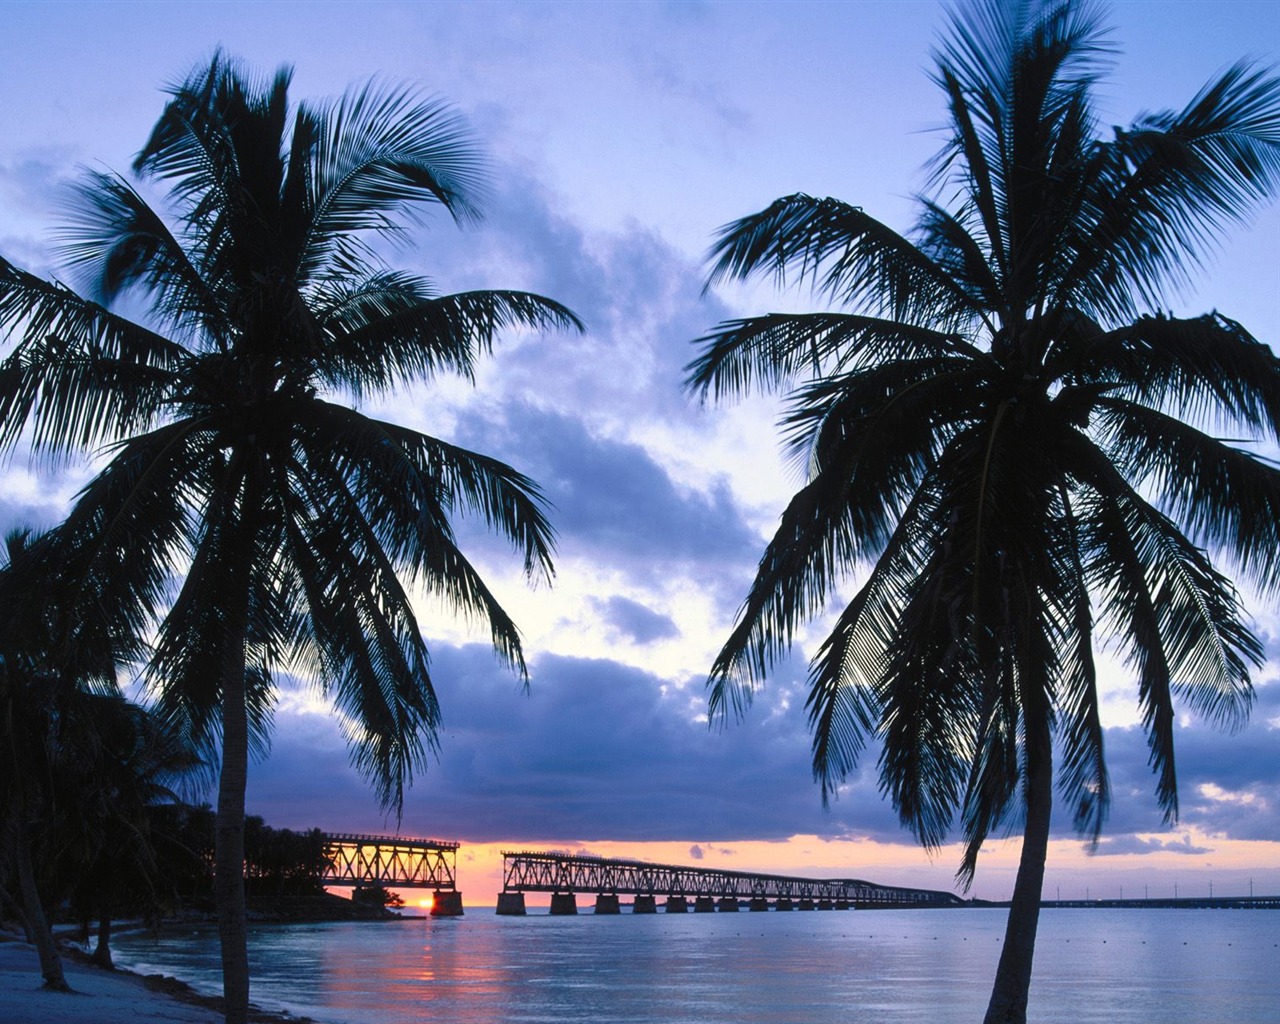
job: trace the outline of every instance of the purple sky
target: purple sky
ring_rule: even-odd
[[[494,186],[485,225],[462,234],[440,217],[395,262],[455,291],[492,285],[538,291],[564,301],[589,324],[585,337],[508,338],[472,390],[455,383],[389,398],[374,408],[411,425],[503,457],[539,481],[553,500],[560,539],[555,587],[528,591],[512,558],[478,531],[464,530],[470,550],[525,633],[533,686],[526,697],[471,630],[423,606],[445,718],[440,759],[409,795],[404,832],[481,842],[786,842],[793,836],[908,843],[874,781],[874,753],[827,813],[810,778],[801,681],[817,623],[741,725],[709,732],[701,683],[796,477],[778,458],[770,402],[703,410],[683,397],[679,381],[694,338],[725,317],[804,306],[808,298],[759,288],[702,292],[703,254],[717,226],[795,191],[841,197],[906,230],[922,163],[937,147],[944,105],[925,73],[943,9],[933,2],[784,3],[6,3],[0,18],[0,253],[36,272],[56,274],[50,243],[63,187],[80,164],[125,170],[163,106],[162,88],[221,46],[263,73],[293,63],[295,97],[332,95],[373,73],[453,100],[491,152]],[[1120,666],[1108,671],[1108,743],[1117,799],[1102,849],[1133,866],[1180,849],[1188,871],[1243,870],[1280,892],[1280,632],[1275,609],[1255,608],[1270,652],[1250,728],[1231,738],[1187,719],[1178,736],[1183,818],[1178,830],[1162,829],[1130,687]],[[1119,2],[1110,17],[1123,57],[1102,90],[1103,124],[1124,124],[1143,111],[1183,105],[1212,74],[1247,54],[1274,64],[1280,44],[1280,3],[1260,2]],[[272,757],[253,770],[250,809],[281,825],[389,829],[367,787],[349,771],[338,727],[303,691],[282,697]],[[1273,208],[1220,252],[1192,293],[1168,299],[1176,313],[1222,309],[1274,346],[1280,336],[1280,210]],[[0,527],[55,522],[88,470],[29,467],[21,456],[0,469]],[[1118,862],[1103,855],[1079,870],[1106,873]],[[942,856],[937,879],[945,885],[956,863]]]

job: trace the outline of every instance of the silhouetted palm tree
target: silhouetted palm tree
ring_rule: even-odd
[[[808,480],[785,509],[736,625],[709,674],[711,709],[741,711],[803,622],[823,610],[857,569],[859,585],[811,662],[809,701],[814,770],[826,800],[853,768],[868,738],[879,740],[881,786],[922,844],[938,847],[958,816],[967,845],[959,875],[968,885],[984,840],[1003,824],[1024,823],[1021,861],[987,1021],[1024,1020],[1049,829],[1056,747],[1059,787],[1081,832],[1097,839],[1110,803],[1092,638],[1095,622],[1125,650],[1135,677],[1160,807],[1176,818],[1174,698],[1218,724],[1243,724],[1253,698],[1248,669],[1262,658],[1231,581],[1212,564],[1206,546],[1273,597],[1280,578],[1280,473],[1271,461],[1186,422],[1274,443],[1280,430],[1280,365],[1274,353],[1222,314],[1180,320],[1154,312],[1165,287],[1182,283],[1206,247],[1275,192],[1280,176],[1280,81],[1242,64],[1208,84],[1182,112],[1150,114],[1103,140],[1091,109],[1091,89],[1108,53],[1095,4],[1037,0],[957,5],[933,75],[949,101],[951,129],[910,240],[844,202],[795,194],[721,231],[711,281],[770,273],[810,282],[841,311],[763,316],[721,324],[689,368],[689,387],[704,396],[727,397],[758,387],[791,389],[783,427],[791,453],[808,463]]]
[[[422,208],[439,203],[458,219],[472,218],[481,177],[477,151],[457,117],[442,105],[374,82],[330,103],[290,105],[287,70],[258,83],[220,56],[178,86],[134,168],[143,179],[167,188],[168,209],[159,212],[121,176],[89,174],[65,252],[87,282],[88,298],[0,263],[0,325],[16,326],[23,340],[0,368],[0,437],[11,446],[26,429],[37,451],[52,454],[110,443],[111,460],[80,496],[64,528],[103,563],[120,567],[138,604],[151,612],[167,606],[148,673],[164,711],[186,721],[199,739],[221,743],[216,872],[227,1021],[244,1021],[249,993],[242,876],[244,797],[248,754],[268,731],[275,673],[292,668],[315,680],[337,706],[358,768],[375,782],[384,805],[399,809],[406,784],[434,745],[439,713],[425,646],[403,577],[488,625],[496,651],[520,673],[525,671],[518,631],[454,541],[453,516],[475,513],[520,550],[528,576],[551,575],[551,531],[534,484],[501,462],[354,410],[343,403],[450,372],[468,377],[501,328],[580,328],[574,314],[551,300],[510,290],[438,295],[421,276],[385,269],[377,250]],[[125,291],[147,312],[147,327],[105,309]],[[170,573],[180,565],[186,574],[170,594]]]
[[[48,873],[56,851],[75,842],[93,816],[86,805],[86,777],[99,774],[110,759],[107,734],[122,717],[135,713],[117,692],[116,674],[120,664],[137,660],[141,649],[132,623],[114,607],[87,596],[85,573],[73,571],[52,533],[39,538],[22,529],[5,537],[5,562],[0,568],[0,734],[0,850],[16,877],[27,929],[37,950],[46,987],[68,991],[37,876]],[[117,776],[117,786],[133,793],[132,781]]]
[[[80,752],[69,758],[64,775],[72,797],[65,800],[64,822],[55,821],[53,840],[59,846],[52,859],[71,883],[71,907],[86,921],[95,916],[98,922],[97,939],[91,960],[107,969],[113,966],[110,948],[112,917],[125,906],[151,908],[157,904],[160,874],[150,820],[157,806],[178,802],[183,792],[205,787],[207,770],[185,736],[147,709],[118,696],[90,696],[88,711],[93,723],[94,743],[80,745]]]

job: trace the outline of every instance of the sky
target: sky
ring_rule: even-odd
[[[710,729],[703,683],[783,507],[800,480],[778,454],[775,403],[764,398],[705,408],[681,390],[693,341],[723,319],[781,309],[821,308],[808,296],[760,286],[705,289],[705,252],[717,228],[793,192],[838,196],[902,231],[910,227],[923,164],[938,147],[945,108],[926,71],[946,10],[931,2],[647,3],[23,3],[0,3],[0,254],[37,274],[59,274],[53,238],[68,185],[83,167],[126,170],[163,107],[163,90],[221,47],[262,74],[291,63],[294,98],[333,96],[373,75],[449,99],[466,117],[488,151],[492,178],[485,222],[465,230],[435,216],[393,261],[453,292],[493,286],[534,291],[566,303],[588,324],[586,334],[507,337],[471,386],[448,380],[368,404],[369,411],[500,457],[536,479],[553,503],[558,542],[554,585],[529,588],[516,558],[472,523],[461,526],[464,545],[521,628],[532,674],[527,694],[484,645],[484,636],[424,600],[420,609],[444,716],[438,759],[413,784],[400,823],[382,813],[369,787],[351,770],[338,727],[309,687],[288,685],[279,699],[271,756],[251,768],[248,809],[275,825],[459,840],[459,884],[468,905],[493,905],[504,849],[541,849],[953,889],[959,849],[921,853],[878,792],[873,749],[827,811],[809,771],[803,680],[825,620],[805,629],[743,721]],[[1054,825],[1045,896],[1172,894],[1280,892],[1280,619],[1275,608],[1252,603],[1269,654],[1248,728],[1226,736],[1187,716],[1176,735],[1182,812],[1178,826],[1162,825],[1131,683],[1114,661],[1103,673],[1114,806],[1100,846],[1090,853],[1062,819]],[[1280,59],[1280,6],[1271,1],[1159,2],[1116,2],[1108,15],[1122,57],[1099,91],[1103,124],[1126,124],[1143,111],[1182,107],[1210,77],[1246,55],[1273,65]],[[1274,347],[1280,344],[1280,209],[1272,206],[1215,253],[1193,287],[1166,300],[1178,315],[1221,309]],[[53,525],[91,471],[91,462],[54,469],[16,457],[0,467],[0,528]],[[1001,899],[1011,892],[1018,842],[997,838],[984,851],[971,895]]]

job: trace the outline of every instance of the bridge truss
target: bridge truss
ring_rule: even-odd
[[[351,834],[325,834],[324,839],[325,866],[320,880],[324,885],[362,887],[381,886],[389,888],[428,888],[447,891],[456,891],[456,842]]]
[[[648,897],[663,895],[669,898],[767,900],[847,906],[943,906],[963,903],[953,893],[888,886],[857,879],[824,880],[706,868],[655,864],[645,862],[527,851],[504,853],[504,891],[510,893],[541,892],[556,894],[591,893],[614,896],[624,894]]]

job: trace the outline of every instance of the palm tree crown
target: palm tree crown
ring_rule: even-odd
[[[795,194],[724,228],[713,249],[712,281],[764,274],[810,282],[838,312],[768,315],[726,322],[704,338],[687,380],[694,393],[720,398],[759,388],[790,389],[783,427],[789,449],[808,466],[808,479],[784,511],[738,621],[709,675],[713,711],[742,710],[803,622],[826,607],[852,570],[866,571],[811,663],[808,701],[815,773],[827,798],[853,768],[869,736],[880,739],[880,785],[923,844],[940,845],[958,817],[968,846],[959,873],[968,884],[984,839],[998,826],[1025,815],[1024,869],[1014,899],[1039,898],[1055,746],[1062,758],[1057,780],[1081,830],[1096,839],[1110,804],[1093,642],[1095,625],[1120,642],[1135,677],[1161,808],[1176,817],[1174,699],[1228,727],[1243,724],[1252,699],[1248,668],[1262,658],[1231,580],[1213,564],[1209,550],[1271,597],[1280,583],[1280,473],[1272,460],[1215,432],[1273,443],[1280,437],[1280,360],[1239,324],[1218,313],[1184,320],[1159,313],[1161,295],[1185,281],[1207,247],[1280,185],[1280,80],[1243,63],[1222,74],[1179,112],[1151,114],[1103,139],[1092,111],[1091,91],[1109,53],[1095,4],[1070,0],[957,5],[933,75],[949,101],[950,127],[914,232],[905,238],[848,203]],[[1019,1019],[1026,1006],[1020,1011],[994,999],[991,1020]]]
[[[134,167],[142,183],[163,190],[165,204],[156,208],[123,176],[90,172],[80,186],[74,219],[64,233],[65,253],[85,284],[84,296],[0,261],[0,327],[16,332],[20,342],[0,367],[0,445],[28,437],[37,451],[51,455],[106,445],[111,460],[80,496],[63,530],[102,564],[119,568],[128,600],[163,617],[148,673],[167,712],[207,743],[222,741],[220,816],[243,820],[243,745],[266,742],[275,672],[292,669],[315,680],[339,711],[357,766],[376,783],[383,805],[399,810],[407,784],[433,747],[440,714],[408,583],[418,585],[487,625],[497,653],[523,675],[525,665],[518,631],[454,541],[454,516],[476,514],[518,549],[529,577],[550,577],[552,535],[536,485],[502,462],[349,408],[342,400],[395,390],[449,372],[468,377],[503,328],[581,328],[576,316],[555,301],[514,290],[439,295],[425,278],[386,267],[379,254],[424,208],[440,205],[458,220],[474,219],[483,179],[479,154],[459,118],[444,105],[373,81],[330,103],[290,105],[288,70],[260,83],[220,55],[177,87]],[[108,309],[124,295],[147,310],[145,326]],[[247,995],[228,993],[228,1019]]]

